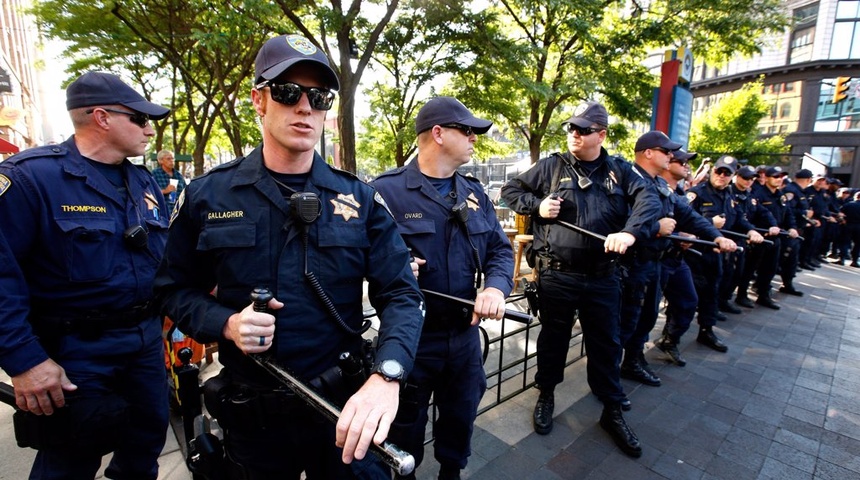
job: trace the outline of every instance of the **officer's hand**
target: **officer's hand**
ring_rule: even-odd
[[[678,222],[673,218],[665,217],[658,220],[659,226],[658,237],[664,237],[672,234]]]
[[[166,192],[163,193],[168,194],[173,192],[177,190],[176,186],[175,186],[172,184],[168,184],[167,187],[165,187]]]
[[[426,264],[426,260],[416,257],[412,257],[410,264],[413,274],[416,279],[419,277],[419,266]]]
[[[636,240],[632,234],[625,232],[619,232],[608,235],[605,241],[604,246],[606,252],[614,252],[620,254],[624,254],[628,248],[634,244]]]
[[[471,325],[477,325],[481,318],[486,318],[499,320],[503,318],[505,309],[505,297],[501,291],[493,287],[486,288],[477,295]]]
[[[694,243],[686,242],[680,242],[679,241],[678,246],[684,250],[686,250],[692,247]],[[694,239],[697,238],[695,235],[689,233],[683,232],[679,232],[678,235],[681,236]]]
[[[819,227],[821,226],[821,222],[820,221],[816,219],[812,219],[812,223],[814,227]]]
[[[52,360],[48,359],[21,374],[11,377],[16,399],[16,404],[22,411],[28,411],[37,415],[51,415],[56,407],[63,407],[65,403],[63,391],[73,391],[78,388],[67,377],[63,368]]]
[[[354,459],[362,460],[369,449],[371,441],[379,446],[388,436],[390,426],[394,419],[399,405],[399,397],[400,385],[397,381],[388,382],[380,374],[372,374],[358,392],[349,399],[342,410],[336,426],[336,446],[343,449],[342,456],[342,461],[348,465]]]
[[[275,317],[268,313],[254,311],[252,303],[240,312],[231,315],[222,330],[222,335],[227,339],[233,341],[240,350],[247,354],[264,352],[271,347],[275,329]],[[282,308],[284,304],[273,298],[269,301],[268,308],[274,310]]]
[[[720,229],[724,226],[726,222],[726,218],[723,216],[720,215],[712,217],[712,222],[715,228]]]
[[[799,236],[799,232],[796,229],[792,228],[788,230],[788,237],[794,239],[792,238],[796,238]]]
[[[769,227],[767,234],[769,236],[778,236],[780,233],[780,228],[777,226],[772,226],[774,227]]]
[[[541,203],[539,209],[539,213],[541,217],[550,219],[557,218],[560,210],[560,205],[563,200],[561,197],[551,195],[544,198]]]
[[[732,240],[725,237],[718,237],[713,241],[718,245],[719,249],[714,249],[716,253],[723,252],[734,252],[737,248],[737,244]]]
[[[754,230],[749,230],[747,234],[749,238],[749,242],[755,244],[759,244],[763,242],[764,241],[764,237],[758,232]]]

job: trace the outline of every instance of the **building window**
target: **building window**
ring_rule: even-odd
[[[840,0],[837,4],[837,9],[832,38],[829,59],[837,59],[860,58],[860,1],[854,0]]]
[[[836,78],[827,78],[821,80],[819,100],[815,123],[812,130],[820,132],[831,132],[854,131],[860,130],[860,101],[858,95],[860,88],[860,80],[856,79],[852,80],[849,86],[846,99],[834,104],[833,97],[836,82]]]
[[[791,35],[789,50],[789,64],[807,62],[812,60],[816,24],[819,4],[815,3],[794,10],[793,15],[794,26]]]
[[[810,154],[814,157],[832,168],[846,168],[852,166],[856,150],[856,147],[842,147],[816,146],[810,148]]]
[[[781,118],[785,118],[790,116],[791,114],[791,103],[788,102],[784,102],[780,107],[779,113],[779,117]]]

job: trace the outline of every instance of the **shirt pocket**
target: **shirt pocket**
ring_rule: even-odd
[[[345,298],[352,298],[353,290],[362,286],[367,265],[370,243],[364,223],[344,224],[328,223],[330,224],[319,224],[317,243],[319,250],[316,260],[319,270],[320,280],[324,286],[331,289],[331,297],[338,297],[338,293],[343,293]]]
[[[109,243],[115,236],[113,219],[57,219],[56,223],[63,233],[64,242],[62,246],[70,282],[95,282],[107,280],[112,274],[115,256],[115,251]]]
[[[197,251],[211,251],[223,249],[234,249],[255,247],[256,243],[256,224],[248,222],[232,222],[228,223],[209,224],[205,225],[199,236],[197,246]]]

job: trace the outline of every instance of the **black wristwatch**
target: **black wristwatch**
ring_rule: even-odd
[[[397,360],[389,359],[390,360],[385,360],[379,363],[373,368],[372,373],[379,373],[387,382],[396,381],[401,382],[403,379],[405,371],[402,365]]]

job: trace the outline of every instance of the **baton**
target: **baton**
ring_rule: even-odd
[[[685,242],[699,245],[712,247],[715,248],[719,248],[719,245],[714,242],[695,238],[686,237],[679,235],[671,234],[661,238],[666,238],[673,241],[681,242]]]
[[[557,223],[567,228],[574,230],[578,232],[595,238],[604,241],[608,238],[605,235],[599,234],[565,221],[556,220]]]
[[[468,300],[434,291],[431,290],[421,289],[421,292],[426,296],[428,295],[458,303],[469,306],[474,307],[475,303],[474,301]],[[527,325],[532,323],[533,319],[531,315],[521,312],[505,308],[503,318],[519,322]]]
[[[5,403],[10,406],[17,410],[19,409],[16,403],[14,390],[13,386],[9,384],[4,382],[0,382],[0,402]]]
[[[334,423],[338,421],[341,411],[334,405],[311,388],[306,385],[285,369],[277,364],[267,356],[252,354],[248,356],[291,390],[311,407]],[[411,474],[415,467],[415,461],[412,455],[404,451],[389,441],[385,440],[379,446],[371,441],[370,449],[399,475],[404,476]],[[268,289],[255,288],[251,295],[255,311],[265,312],[269,300],[274,297]]]
[[[779,235],[788,237],[789,236],[789,232],[785,230],[781,229],[780,230]],[[755,228],[755,230],[761,233],[768,233],[769,230],[764,228]],[[802,236],[799,235],[795,238],[801,241],[805,240]]]
[[[737,238],[741,238],[746,240],[750,239],[749,235],[724,229],[720,229],[719,231],[724,234],[731,236],[735,236]],[[762,243],[769,245],[774,245],[773,241],[767,239],[763,239]]]

